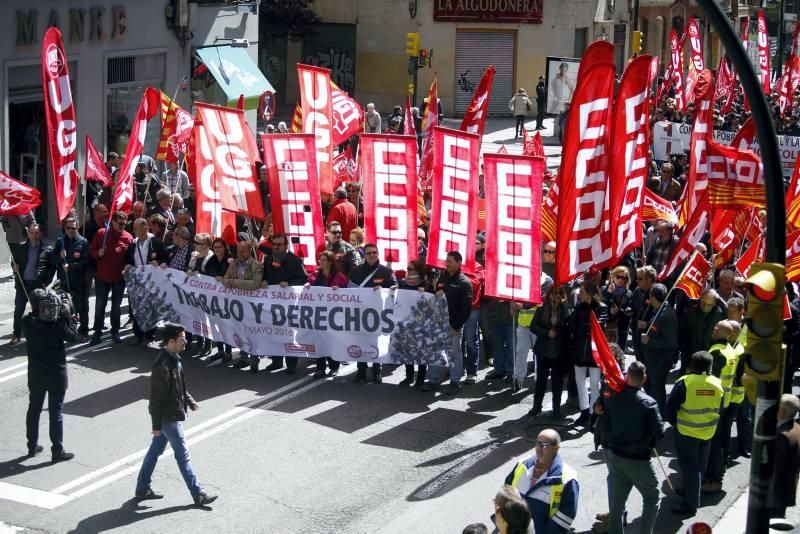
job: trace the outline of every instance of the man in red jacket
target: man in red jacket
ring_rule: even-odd
[[[344,239],[349,239],[350,233],[353,229],[357,227],[357,210],[355,205],[349,201],[346,190],[341,187],[336,190],[335,195],[336,200],[328,213],[326,220],[326,226],[332,222],[339,222],[341,226]]]
[[[126,252],[129,246],[133,241],[133,236],[124,230],[127,220],[126,213],[117,211],[113,214],[109,226],[98,230],[90,245],[90,256],[97,261],[96,284],[96,306],[95,311],[94,334],[90,344],[95,345],[100,343],[109,293],[112,297],[111,321],[112,331],[112,340],[116,343],[122,343],[119,335],[121,307],[125,284],[122,273],[126,262]]]

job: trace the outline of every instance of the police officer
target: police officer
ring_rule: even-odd
[[[679,514],[694,515],[699,507],[702,476],[707,467],[711,441],[714,436],[719,420],[724,391],[721,381],[717,377],[711,376],[713,356],[708,351],[698,351],[691,356],[689,372],[678,380],[672,390],[667,401],[665,417],[668,422],[677,428],[676,443],[677,455],[683,479],[683,486],[682,502],[672,507],[673,513]]]
[[[709,350],[713,358],[712,374],[720,379],[724,391],[719,423],[712,442],[707,471],[702,489],[703,493],[715,493],[722,490],[722,482],[726,468],[726,458],[728,454],[730,445],[730,432],[732,423],[730,406],[732,395],[732,390],[738,359],[736,351],[729,342],[734,333],[734,329],[729,320],[723,320],[716,324],[712,333],[713,343]]]

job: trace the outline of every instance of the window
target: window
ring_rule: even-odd
[[[115,57],[107,59],[107,80],[106,103],[107,114],[106,151],[114,151],[123,155],[128,147],[129,136],[142,96],[147,86],[162,89],[165,76],[165,53],[134,56]],[[159,140],[160,122],[154,120],[148,127],[148,133],[145,141],[144,154],[155,155]]]
[[[586,46],[587,40],[588,28],[576,28],[575,31],[574,44],[574,48],[573,57],[578,58],[582,57]]]

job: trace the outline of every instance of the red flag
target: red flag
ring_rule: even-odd
[[[786,225],[787,231],[791,231],[800,229],[800,156],[797,157],[790,183],[785,195]]]
[[[411,104],[410,95],[407,95],[406,100],[406,104],[404,116],[404,120],[403,133],[406,135],[410,135],[416,137],[416,131],[414,123],[414,119],[411,113]]]
[[[734,99],[737,94],[742,94],[742,90],[741,86],[738,82],[738,75],[733,68],[727,93],[727,98],[719,113],[726,114],[731,111]],[[740,39],[741,39],[743,48],[747,53],[749,46],[749,17],[744,17],[742,22]],[[749,111],[749,106],[746,96],[744,96],[744,106],[746,111]]]
[[[432,206],[433,216],[430,228],[427,264],[440,269],[445,269],[447,252],[459,251],[463,257],[462,272],[473,274],[475,263],[475,249],[476,219],[472,216],[477,210],[480,137],[476,134],[436,126],[433,130],[432,138],[433,152]]]
[[[290,130],[293,133],[302,133],[302,109],[299,103],[297,103],[295,108],[292,119]]]
[[[523,155],[546,158],[546,155],[544,151],[543,142],[539,131],[536,131],[533,136],[529,136],[527,131],[523,126]]]
[[[0,170],[0,215],[5,216],[19,216],[27,214],[36,208],[41,204],[40,192],[36,189],[24,183],[12,178]]]
[[[58,220],[60,221],[68,215],[76,199],[79,176],[75,168],[77,144],[76,119],[71,90],[68,65],[63,45],[61,32],[56,27],[49,27],[45,34],[42,46],[42,75],[45,111],[49,144],[50,160],[52,169]]]
[[[236,217],[234,213],[223,209],[219,184],[215,174],[215,157],[210,151],[206,130],[201,127],[199,114],[195,121],[198,127],[192,130],[193,134],[190,140],[187,161],[188,172],[196,186],[197,199],[196,228],[196,233],[207,233],[213,236],[223,238],[227,244],[234,246],[237,242]]]
[[[748,117],[746,121],[742,125],[740,129],[736,134],[730,145],[730,146],[740,150],[752,150],[756,136],[756,129],[755,124],[751,117]]]
[[[792,43],[789,55],[787,58],[785,67],[777,88],[779,108],[781,115],[785,114],[792,104],[794,91],[800,81],[800,58],[797,57],[798,49],[798,29],[796,28],[793,34]]]
[[[487,115],[491,90],[495,69],[491,64],[483,74],[478,86],[475,91],[471,102],[464,115],[460,128],[462,130],[482,136]]]
[[[752,210],[713,210],[711,220],[711,241],[712,247],[715,252],[714,261],[715,267],[720,267],[730,262],[735,256],[743,239],[747,228],[753,217]]]
[[[486,203],[484,198],[478,198],[477,201],[478,210],[477,215],[477,224],[476,229],[482,232],[486,230]]]
[[[752,242],[748,248],[737,261],[735,264],[737,270],[746,280],[749,276],[751,267],[754,262],[763,260],[764,254],[764,244],[763,239],[760,235],[756,240]]]
[[[547,195],[543,201],[541,218],[542,222],[542,236],[545,241],[556,241],[557,237],[558,209],[559,193],[557,183],[553,183],[549,190]]]
[[[111,211],[118,211],[129,212],[132,206],[134,197],[133,176],[142,151],[147,127],[147,122],[159,112],[160,92],[148,86],[142,97],[129,138],[129,142],[123,163],[118,171]]]
[[[675,96],[676,108],[682,111],[686,110],[686,103],[683,80],[683,50],[682,43],[679,42],[676,31],[673,29],[670,34],[671,53],[673,84],[675,92]]]
[[[662,270],[658,275],[657,280],[665,280],[678,266],[688,259],[695,251],[696,245],[701,242],[704,235],[708,227],[710,214],[709,211],[707,194],[704,194],[697,208],[693,213],[691,218],[686,226],[684,227],[683,232],[677,244],[673,250],[668,261]]]
[[[604,264],[611,258],[610,215],[606,198],[608,183],[608,165],[611,149],[610,129],[615,77],[614,63],[601,63],[588,68],[582,79],[578,81],[569,111],[568,122],[581,127],[568,128],[564,137],[561,165],[558,175],[559,199],[556,258],[556,284],[562,285],[591,269]]]
[[[675,289],[680,289],[691,299],[695,300],[700,298],[702,292],[705,287],[711,265],[702,255],[695,251],[693,255],[682,272],[675,284]]]
[[[370,242],[376,244],[383,262],[394,270],[405,270],[408,262],[418,258],[416,213],[417,203],[416,138],[411,136],[372,134],[362,134],[360,142],[360,151],[364,180],[364,210],[365,232]]]
[[[357,163],[354,158],[349,144],[344,151],[335,156],[333,162],[334,182],[333,186],[334,190],[339,188],[344,183],[352,182],[356,173],[357,167]]]
[[[658,88],[655,98],[657,105],[661,103],[664,98],[668,93],[669,89],[672,85],[673,79],[673,67],[671,63],[666,68],[664,72],[662,77],[662,81]]]
[[[800,280],[800,230],[796,230],[786,236],[786,261],[785,265],[786,269],[786,279],[793,282]]]
[[[759,66],[760,67],[759,78],[761,85],[765,95],[770,95],[771,91],[770,86],[770,59],[768,37],[766,20],[762,9],[758,13],[757,34]]]
[[[688,177],[684,191],[684,198],[679,217],[681,224],[685,224],[697,209],[700,199],[704,194],[708,184],[707,151],[707,144],[712,132],[712,115],[713,81],[710,71],[705,70],[700,74],[696,88],[696,114],[690,138],[690,165]]]
[[[600,369],[610,388],[617,392],[621,392],[625,387],[626,383],[621,370],[609,346],[602,327],[593,311],[590,311],[590,318],[591,342],[592,357]]]
[[[84,176],[86,180],[100,182],[103,187],[110,187],[113,183],[112,178],[102,158],[93,144],[88,134],[85,139],[86,149],[85,171]]]
[[[317,251],[325,248],[321,231],[323,224],[317,177],[315,139],[312,134],[272,134],[262,136],[262,141],[268,177],[274,229],[275,233],[285,233],[290,236],[290,247],[293,253],[302,259],[307,269],[316,268]]]
[[[761,221],[758,216],[758,209],[754,209],[750,211],[752,216],[745,235],[745,239],[750,242],[752,242],[759,238],[764,236],[765,229],[762,225]]]
[[[718,101],[726,98],[731,88],[731,80],[733,76],[733,69],[730,60],[724,52],[720,57],[715,84],[715,93],[714,100]]]
[[[361,123],[363,122],[364,112],[360,105],[354,100],[344,91],[339,88],[332,80],[331,83],[331,92],[333,127],[333,145],[337,146],[344,143],[351,137],[359,133],[361,129]]]
[[[642,210],[642,220],[647,221],[660,220],[664,220],[676,225],[678,224],[678,217],[674,210],[671,202],[667,201],[656,194],[649,189],[645,188],[643,193]]]
[[[332,98],[330,82],[330,70],[314,66],[298,64],[297,68],[301,100],[303,133],[314,133],[317,153],[316,160],[321,194],[331,194],[333,179],[332,163],[333,157]]]
[[[542,201],[542,181],[545,164],[543,158],[526,156],[487,154],[483,157],[486,192],[486,280],[484,293],[489,296],[521,302],[541,304],[541,261],[540,208]]]
[[[733,147],[718,144],[709,138],[707,144],[708,197],[711,208],[720,209],[745,209],[753,207],[766,207],[766,198],[764,176],[760,158],[750,150],[738,150]]]
[[[432,169],[433,163],[434,148],[433,141],[433,128],[438,125],[438,101],[437,78],[434,72],[433,80],[430,87],[425,112],[422,118],[423,141],[419,171],[419,175],[422,186],[429,186],[429,175]]]
[[[700,73],[705,69],[703,56],[702,43],[702,37],[700,34],[696,19],[690,18],[687,28],[687,33],[691,54],[685,86],[685,93],[687,105],[694,102],[695,96],[695,87]]]
[[[240,94],[237,104],[236,109],[243,111],[245,110],[245,99],[244,94]]]
[[[580,81],[589,67],[599,63],[613,63],[615,59],[614,56],[614,45],[610,42],[603,40],[597,40],[592,43],[585,49],[580,62],[577,79],[576,81]]]
[[[649,92],[657,73],[658,59],[648,55],[641,55],[632,60],[626,68],[618,89],[613,117],[611,170],[609,176],[609,195],[611,210],[612,264],[618,262],[632,249],[642,245],[642,201],[647,175],[647,162],[649,154],[650,125],[649,116],[650,103]]]

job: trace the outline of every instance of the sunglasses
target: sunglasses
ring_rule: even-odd
[[[341,229],[336,231],[331,231],[329,232],[333,235],[341,235],[342,233]]]
[[[553,250],[544,250],[544,253],[547,254],[553,254],[556,252]]]
[[[628,280],[628,277],[623,275],[614,275],[614,279],[621,280]]]

